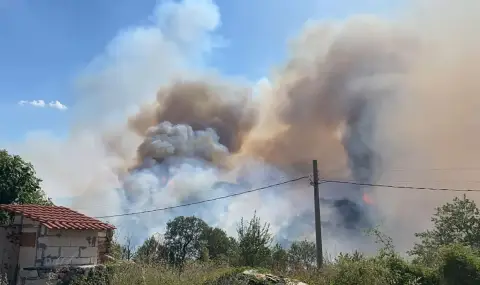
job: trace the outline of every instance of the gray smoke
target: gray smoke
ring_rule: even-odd
[[[138,155],[146,160],[147,158],[161,164],[168,158],[173,157],[179,157],[196,159],[200,159],[206,162],[224,161],[228,155],[228,149],[219,143],[219,137],[213,129],[209,128],[205,130],[200,130],[194,131],[190,125],[173,125],[169,122],[165,121],[156,126],[149,128],[146,133],[146,137],[138,149]],[[148,165],[143,165],[143,167],[148,167]]]

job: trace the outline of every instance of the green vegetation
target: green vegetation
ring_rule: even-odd
[[[0,150],[0,204],[9,204],[13,203],[24,204],[51,204],[51,202],[46,196],[40,187],[41,179],[37,178],[32,164],[25,162],[19,155],[11,155],[5,150]],[[0,223],[5,221],[8,217],[5,213],[0,211]]]

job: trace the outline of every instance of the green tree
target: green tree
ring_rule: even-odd
[[[271,265],[273,270],[282,272],[286,270],[288,265],[288,254],[286,250],[278,243],[277,242],[273,248],[272,247],[271,254]]]
[[[230,246],[230,240],[228,236],[224,230],[218,228],[208,227],[203,232],[202,240],[204,240],[206,244],[206,248],[208,251],[209,258],[215,260],[227,257]]]
[[[25,161],[18,155],[11,155],[4,149],[0,151],[0,204],[9,204],[13,203],[26,204],[33,204],[52,205],[51,201],[47,198],[40,185],[41,183],[41,179],[37,178],[35,170],[32,164]],[[5,220],[7,216],[5,213],[0,213],[0,222]]]
[[[438,253],[438,249],[443,246],[453,244],[461,244],[476,249],[480,249],[480,212],[474,201],[467,198],[465,194],[461,199],[457,197],[451,202],[436,208],[436,211],[431,220],[434,228],[414,235],[421,240],[415,244],[413,249],[409,253],[416,257],[416,262],[421,262],[426,264],[430,264],[435,261]]]
[[[229,245],[227,253],[227,260],[226,260],[230,265],[235,266],[241,265],[240,256],[239,244],[237,240],[235,238],[231,237],[229,237]]]
[[[191,216],[192,217],[179,216],[167,223],[167,227],[165,235],[165,244],[169,253],[169,260],[171,264],[178,266],[180,270],[182,269],[184,264],[187,259],[196,259],[200,258],[202,251],[202,247],[206,246],[203,238],[205,235],[204,233],[209,226],[201,219]]]
[[[316,247],[314,242],[307,241],[306,239],[302,241],[297,241],[293,242],[288,251],[288,255],[289,265],[297,269],[311,269],[315,266],[316,260]]]
[[[268,265],[271,253],[269,246],[271,245],[272,240],[272,235],[270,232],[270,225],[266,223],[262,225],[259,217],[257,217],[255,212],[254,216],[249,222],[245,222],[243,218],[241,220],[237,228],[238,239],[239,255],[241,265],[254,267],[255,266],[264,266]]]
[[[152,236],[145,241],[136,251],[134,256],[134,260],[139,262],[146,263],[156,263],[165,262],[168,257],[168,252],[166,246],[160,241],[158,237]]]
[[[464,284],[468,285],[472,284],[480,284],[480,256],[470,248],[471,247],[455,244],[447,246],[443,246],[439,251],[439,255],[441,259],[439,270],[440,275],[442,280],[442,284],[449,285]]]

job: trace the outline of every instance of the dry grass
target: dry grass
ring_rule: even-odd
[[[230,275],[244,270],[247,268],[237,268],[219,264],[207,263],[193,263],[186,266],[184,270],[180,275],[178,271],[159,265],[124,264],[115,266],[115,271],[111,284],[120,285],[186,285],[246,285],[251,283],[243,281],[236,281],[210,282],[207,281],[219,280],[220,276]],[[287,272],[276,272],[273,270],[261,270],[279,276],[286,277],[304,282],[310,285],[352,284],[371,285],[385,285],[402,284],[406,285],[429,284],[433,283],[418,283],[412,277],[399,283],[396,277],[387,264],[376,259],[363,259],[337,263],[327,263],[320,271],[313,268],[308,270],[290,270]]]
[[[115,274],[113,274],[112,284],[119,285],[130,285],[134,284],[143,285],[201,285],[206,284],[206,282],[216,280],[220,277],[244,270],[244,268],[237,268],[219,264],[207,264],[197,263],[187,265],[181,274],[176,270],[170,269],[164,266],[155,265],[124,264],[115,266]],[[299,270],[287,272],[273,272],[270,270],[260,270],[270,272],[279,276],[284,276],[306,282],[310,285],[321,285],[332,284],[330,281],[334,279],[335,272],[330,265],[326,265],[322,271],[313,270]],[[237,283],[240,285],[244,283]]]
[[[112,278],[112,284],[119,285],[126,285],[139,284],[146,285],[157,285],[202,284],[206,282],[206,281],[215,279],[224,274],[229,272],[233,269],[225,265],[211,264],[200,264],[199,263],[186,265],[181,275],[178,270],[168,268],[168,267],[160,265],[130,264],[123,264],[114,266],[115,270],[115,273]]]

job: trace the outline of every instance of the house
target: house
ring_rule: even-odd
[[[109,243],[113,235],[114,226],[108,224],[82,214],[65,207],[32,205],[11,205],[0,205],[0,209],[11,214],[12,218],[8,223],[0,224],[0,275],[6,275],[10,284],[44,284],[48,277],[48,273],[60,267],[71,266],[93,266],[101,262],[102,258],[109,251]]]

